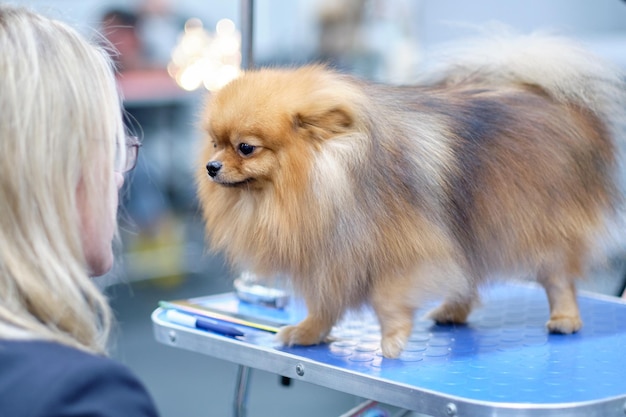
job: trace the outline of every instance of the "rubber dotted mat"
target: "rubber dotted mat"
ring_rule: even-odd
[[[366,313],[355,314],[336,326],[332,333],[336,340],[328,344],[309,347],[274,347],[279,350],[382,379],[465,398],[495,402],[544,404],[592,401],[626,395],[626,305],[616,299],[579,295],[579,302],[584,325],[581,331],[573,335],[551,335],[544,329],[549,313],[546,295],[541,288],[520,286],[493,287],[483,292],[482,305],[471,314],[468,324],[463,326],[441,326],[419,319],[427,310],[419,312],[408,344],[399,359],[391,360],[382,357],[380,350],[380,329],[374,317]]]

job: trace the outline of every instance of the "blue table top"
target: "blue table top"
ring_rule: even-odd
[[[482,291],[482,305],[471,314],[467,326],[439,326],[428,320],[419,319],[433,304],[418,312],[412,335],[405,350],[398,360],[382,358],[379,347],[380,331],[376,318],[368,311],[352,313],[333,329],[332,335],[336,340],[328,344],[305,347],[300,346],[286,347],[278,345],[270,333],[246,330],[246,336],[230,340],[244,346],[260,348],[274,355],[304,360],[309,364],[316,364],[376,383],[376,392],[386,387],[401,386],[419,398],[419,393],[427,393],[427,399],[437,395],[452,401],[488,405],[493,412],[501,405],[505,408],[562,409],[586,405],[587,412],[608,403],[613,404],[597,415],[609,415],[608,410],[617,410],[616,399],[623,403],[626,398],[626,304],[619,299],[585,294],[578,296],[584,327],[574,335],[549,335],[545,327],[549,314],[548,303],[543,289],[528,285],[498,285]],[[248,316],[268,317],[285,322],[297,322],[305,313],[300,305],[294,305],[283,311],[241,303],[230,293],[193,299],[199,303],[235,310]],[[391,394],[389,404],[407,406],[406,401]],[[162,324],[162,312],[156,311],[152,318],[156,325]],[[198,335],[206,337],[208,333],[192,330]],[[232,339],[224,336],[210,335],[216,339]],[[320,377],[312,382],[324,384]]]

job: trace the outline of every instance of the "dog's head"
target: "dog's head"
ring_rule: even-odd
[[[249,72],[229,84],[209,98],[203,121],[207,137],[203,158],[206,164],[202,169],[214,183],[224,187],[249,190],[259,190],[270,184],[290,182],[294,187],[302,184],[311,165],[312,156],[325,140],[348,133],[355,129],[355,98],[357,94],[354,84],[343,77],[320,66],[310,66],[292,70],[267,69]]]

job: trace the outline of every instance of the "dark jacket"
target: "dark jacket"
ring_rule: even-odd
[[[0,416],[5,417],[156,417],[158,414],[152,399],[136,376],[126,367],[108,358],[89,354],[73,348],[50,342],[38,341],[0,341]]]

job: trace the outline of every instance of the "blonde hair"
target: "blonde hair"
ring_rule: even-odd
[[[49,19],[26,9],[0,5],[0,192],[0,338],[13,339],[24,337],[51,340],[92,352],[104,353],[111,325],[111,311],[107,300],[90,278],[82,244],[76,191],[80,181],[85,187],[86,210],[97,218],[111,217],[109,200],[116,191],[112,173],[117,149],[124,149],[124,128],[120,103],[111,62],[106,51],[88,41],[76,31],[61,22]]]

